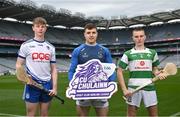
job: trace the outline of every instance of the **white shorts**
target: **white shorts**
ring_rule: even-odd
[[[78,100],[76,101],[76,105],[88,107],[86,106],[92,106],[98,108],[104,108],[109,106],[108,100],[106,99],[89,99],[87,100]]]
[[[149,107],[152,106],[157,105],[158,102],[157,99],[156,91],[149,91],[141,90],[135,93],[130,97],[128,97],[126,103],[130,105],[133,105],[137,107],[140,107],[141,101],[142,100],[143,100],[145,107]],[[129,88],[128,89],[128,90],[132,91],[135,89]]]

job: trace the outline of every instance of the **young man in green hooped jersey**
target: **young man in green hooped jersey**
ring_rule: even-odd
[[[132,31],[132,37],[135,44],[134,48],[131,49],[125,52],[122,57],[118,65],[119,66],[117,72],[118,80],[124,95],[124,96],[128,97],[126,102],[128,105],[127,112],[127,116],[136,116],[137,111],[140,106],[141,100],[143,100],[144,104],[148,111],[150,117],[151,116],[158,116],[157,102],[157,98],[155,89],[154,84],[149,85],[144,88],[136,93],[132,94],[131,92],[136,88],[150,81],[153,77],[157,75],[161,79],[165,79],[165,75],[164,77],[163,74],[158,74],[162,72],[163,71],[158,70],[157,65],[158,67],[159,63],[158,56],[156,51],[152,49],[146,48],[144,44],[146,37],[144,29],[140,28],[137,28]],[[126,87],[123,76],[122,69],[126,69],[128,66],[130,73],[130,77],[128,83],[128,90]]]

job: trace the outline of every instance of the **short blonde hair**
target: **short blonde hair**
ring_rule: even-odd
[[[37,17],[33,19],[33,25],[37,24],[41,24],[46,25],[47,23],[47,21],[42,17]]]

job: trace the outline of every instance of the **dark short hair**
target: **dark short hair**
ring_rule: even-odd
[[[37,24],[41,24],[46,25],[47,23],[47,21],[42,17],[37,17],[33,19],[33,25]]]
[[[86,29],[90,29],[90,30],[94,28],[97,30],[97,29],[96,25],[92,23],[89,23],[85,25],[84,30],[85,32]]]
[[[144,31],[144,29],[140,27],[136,28],[134,28],[133,31]]]
[[[144,31],[145,34],[145,30],[143,28],[139,27],[138,28],[134,28],[132,31],[132,33],[135,31]]]

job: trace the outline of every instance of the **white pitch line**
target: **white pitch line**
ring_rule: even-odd
[[[17,115],[5,113],[0,113],[0,116],[11,116],[16,117],[20,117],[20,115]],[[22,115],[21,117],[23,117]]]
[[[180,116],[180,112],[178,112],[172,115],[169,116],[171,117],[175,117]]]

